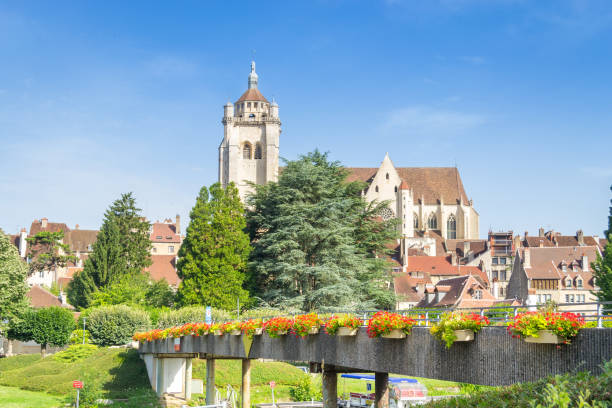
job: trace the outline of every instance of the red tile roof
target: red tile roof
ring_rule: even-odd
[[[61,302],[57,296],[37,285],[33,285],[27,293],[26,295],[30,300],[31,306],[36,308],[52,306],[62,306]],[[64,307],[72,308],[72,306],[64,305]]]
[[[150,235],[150,240],[155,243],[181,243],[181,237],[176,232],[176,225],[172,224],[157,222],[152,224],[152,231]]]
[[[153,280],[158,281],[164,278],[171,286],[176,286],[181,282],[176,271],[176,257],[173,255],[151,255],[152,264],[146,269]]]
[[[68,245],[73,252],[91,252],[99,231],[95,230],[71,230],[65,233],[64,243]]]
[[[245,101],[260,101],[264,102],[269,103],[268,101],[261,93],[257,88],[250,88],[242,94],[242,96],[235,102],[238,103]]]
[[[529,251],[530,267],[524,267],[527,277],[533,279],[563,279],[568,273],[573,273],[572,264],[574,261],[577,266],[577,271],[581,276],[585,284],[592,282],[592,275],[590,263],[594,261],[599,253],[597,247],[593,246],[578,246],[574,247],[561,247],[531,248],[523,250]],[[587,272],[582,264],[582,257],[584,254],[587,258]],[[564,261],[567,265],[567,273],[563,273],[561,265]],[[523,260],[525,255],[523,251]]]
[[[29,236],[33,236],[42,231],[56,232],[61,231],[66,232],[71,230],[65,223],[57,223],[47,222],[47,226],[43,229],[41,220],[34,220],[31,225],[29,233]]]

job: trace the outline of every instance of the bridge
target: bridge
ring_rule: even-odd
[[[333,336],[322,333],[301,338],[290,334],[271,339],[267,334],[254,336],[251,342],[246,335],[225,335],[185,336],[179,339],[167,339],[139,343],[139,351],[146,364],[150,381],[156,393],[175,393],[189,399],[191,395],[191,358],[205,358],[207,362],[206,404],[213,404],[215,359],[242,359],[242,408],[250,408],[250,360],[255,359],[269,359],[281,361],[308,362],[314,372],[321,372],[323,379],[323,400],[325,408],[337,408],[337,373],[352,372],[375,372],[375,402],[377,408],[386,408],[388,403],[388,373],[493,386],[508,385],[519,382],[534,381],[547,376],[578,371],[589,371],[596,374],[601,372],[601,364],[612,359],[612,328],[583,328],[570,345],[534,344],[510,336],[504,326],[483,327],[472,342],[457,342],[449,349],[433,338],[426,327],[416,327],[406,339],[369,338],[363,326],[355,337]],[[180,343],[175,350],[175,340]]]

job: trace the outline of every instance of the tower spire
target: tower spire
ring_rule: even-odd
[[[248,89],[257,89],[258,81],[258,76],[256,72],[255,71],[255,61],[251,61],[251,71],[248,77]]]

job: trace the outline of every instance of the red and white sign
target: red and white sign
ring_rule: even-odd
[[[174,351],[180,351],[180,338],[174,338]]]
[[[270,387],[273,389],[274,389],[276,385],[275,381],[271,381],[270,383]]]
[[[73,388],[77,389],[75,388],[82,389],[83,387],[83,383],[82,381],[74,380],[72,384],[73,384]]]

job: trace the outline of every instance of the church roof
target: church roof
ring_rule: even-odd
[[[251,88],[242,94],[242,95],[236,103],[239,103],[245,101],[260,101],[264,102],[269,103],[268,101],[261,93],[257,88]]]
[[[453,167],[397,167],[396,170],[401,179],[407,183],[413,191],[413,195],[415,203],[424,198],[424,204],[433,205],[437,204],[441,197],[446,204],[457,204],[462,198],[465,203],[469,202],[466,194],[457,168]],[[377,168],[347,168],[349,174],[346,181],[361,181],[370,183],[379,169]]]

